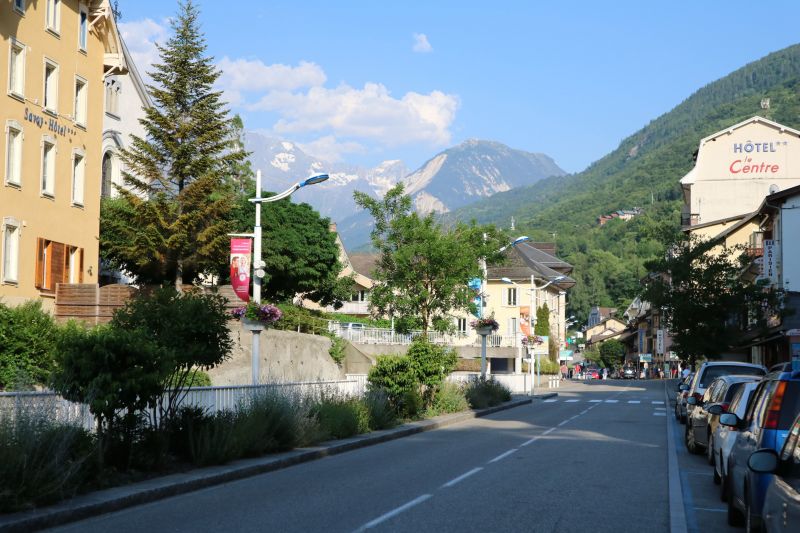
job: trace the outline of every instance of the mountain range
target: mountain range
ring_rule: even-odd
[[[265,190],[278,192],[313,174],[324,172],[329,173],[330,179],[312,188],[300,190],[292,196],[294,201],[310,203],[321,215],[329,217],[337,224],[340,234],[348,250],[368,244],[371,219],[368,213],[357,207],[353,199],[353,191],[358,190],[378,199],[399,182],[404,183],[406,192],[412,197],[416,211],[423,213],[435,212],[446,213],[497,193],[527,186],[550,176],[562,176],[566,174],[548,155],[516,150],[497,142],[478,140],[469,140],[437,154],[411,174],[400,160],[385,161],[372,169],[341,163],[329,163],[304,152],[296,143],[268,137],[256,132],[247,132],[245,139],[245,149],[251,153],[250,160],[253,167],[262,171],[262,185]]]

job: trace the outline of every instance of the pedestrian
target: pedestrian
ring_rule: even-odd
[[[568,371],[567,367],[565,363],[562,363],[560,370],[562,378],[561,377],[562,381],[567,379],[567,371]]]
[[[602,379],[605,380],[609,379],[608,378],[608,370],[607,368],[603,368],[603,375]]]
[[[690,372],[688,366],[684,367],[681,374],[681,378],[684,379],[688,376]]]

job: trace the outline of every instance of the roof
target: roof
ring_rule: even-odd
[[[765,203],[777,202],[789,198],[793,196],[800,195],[800,184],[786,189],[782,191],[779,191],[770,195],[765,198]]]
[[[566,289],[575,285],[577,281],[566,275],[574,269],[572,265],[527,243],[524,242],[508,248],[505,252],[506,260],[505,265],[487,265],[487,279],[493,279],[497,280],[506,277],[512,280],[526,280],[533,276],[540,280],[551,280],[560,276],[565,276],[565,279],[553,284],[562,289]]]
[[[380,256],[374,253],[355,253],[347,255],[352,268],[356,272],[367,277],[372,278]]]
[[[685,230],[689,231],[693,231],[699,229],[721,224],[726,224],[730,222],[738,221],[743,218],[752,215],[750,214],[739,214],[723,218],[689,226],[685,226]]]

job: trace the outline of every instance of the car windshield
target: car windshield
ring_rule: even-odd
[[[712,366],[708,366],[702,374],[699,382],[697,386],[705,389],[713,380],[720,376],[733,374],[742,375],[748,375],[761,376],[765,375],[765,371],[761,368],[753,366],[725,365],[716,365]]]

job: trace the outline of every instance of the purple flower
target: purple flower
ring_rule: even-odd
[[[271,304],[257,304],[251,301],[245,306],[234,309],[231,314],[234,318],[241,319],[245,318],[251,320],[260,322],[266,325],[271,325],[278,321],[282,316],[282,310]]]

